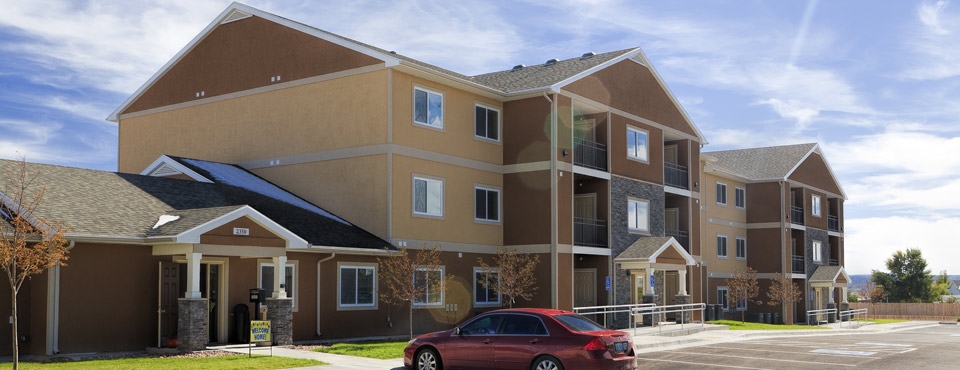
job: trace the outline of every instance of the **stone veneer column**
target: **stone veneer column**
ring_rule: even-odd
[[[268,311],[266,319],[271,321],[272,340],[274,345],[293,345],[292,308],[292,299],[288,298],[266,298],[265,300]]]
[[[179,350],[186,352],[204,350],[209,340],[208,320],[209,308],[209,300],[205,298],[180,298],[178,301],[178,331],[177,346]]]
[[[675,297],[677,305],[688,304],[691,302],[691,295],[678,295]],[[682,314],[682,323],[690,323],[692,319],[691,311],[683,311]]]
[[[652,326],[660,324],[660,314],[649,314],[643,316],[643,326]],[[655,295],[648,294],[643,296],[642,303],[655,303],[659,300],[659,296]]]

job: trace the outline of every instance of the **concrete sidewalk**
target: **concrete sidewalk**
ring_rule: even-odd
[[[871,332],[888,332],[940,325],[934,321],[912,321],[903,323],[884,324],[862,323],[858,325],[847,322],[821,325],[829,329],[762,330],[729,330],[727,326],[706,324],[669,325],[622,330],[634,334],[634,343],[638,353],[652,352],[671,348],[678,348],[772,337],[821,335],[838,335]],[[401,359],[381,360],[292,349],[281,347],[273,347],[273,356],[313,359],[325,362],[330,365],[307,367],[299,369],[331,370],[397,370],[404,369]],[[223,346],[210,348],[245,354],[249,352],[246,346]],[[254,353],[260,355],[269,353],[269,349],[255,346]]]

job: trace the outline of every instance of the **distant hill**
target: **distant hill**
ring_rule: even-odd
[[[850,275],[851,281],[848,285],[848,289],[852,291],[857,291],[861,287],[865,285],[870,281],[871,275],[869,274],[863,274],[859,275]],[[960,275],[948,275],[951,280],[960,280]],[[936,275],[935,273],[934,277],[935,279]]]

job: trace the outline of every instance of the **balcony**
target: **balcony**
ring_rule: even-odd
[[[669,230],[665,230],[665,235],[672,237],[677,240],[679,244],[683,247],[685,251],[690,252],[689,235],[688,231],[676,230],[671,230],[667,229]]]
[[[805,273],[805,268],[804,259],[802,256],[794,255],[792,257],[792,272],[795,273]]]
[[[828,230],[831,231],[839,231],[839,222],[838,217],[833,215],[829,215],[828,218]]]
[[[574,137],[574,164],[585,167],[602,171],[607,171],[608,167],[607,162],[607,149],[606,145],[591,141],[583,138]]]
[[[791,223],[800,225],[804,225],[804,209],[801,207],[791,206],[790,217]]]
[[[603,247],[608,247],[607,236],[607,222],[602,220],[574,217],[574,244],[580,246]]]
[[[666,185],[683,189],[689,189],[689,184],[687,167],[673,163],[665,162],[664,165],[664,180]]]

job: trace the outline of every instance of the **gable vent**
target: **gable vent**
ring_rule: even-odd
[[[555,58],[546,61],[545,64],[547,66],[553,65],[559,62],[559,60]]]
[[[596,55],[596,53],[594,52],[587,52],[582,55],[580,59],[582,60],[591,58],[592,57]]]
[[[224,18],[220,23],[224,24],[240,20],[251,17],[253,15],[238,10],[234,10]]]
[[[519,70],[525,68],[525,65],[523,64],[517,64],[519,65],[515,65],[512,69],[514,71]]]
[[[148,175],[150,176],[157,177],[164,177],[177,175],[182,174],[182,172],[169,165],[165,163],[158,167]]]

